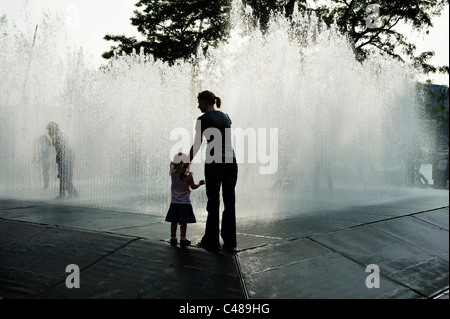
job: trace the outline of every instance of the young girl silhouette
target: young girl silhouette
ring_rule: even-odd
[[[196,223],[196,220],[191,203],[190,198],[191,189],[195,189],[205,184],[205,180],[200,180],[198,184],[194,183],[193,174],[190,170],[190,163],[188,155],[180,152],[174,156],[173,160],[170,164],[170,174],[172,182],[171,187],[171,204],[164,221],[171,222],[171,237],[170,241],[171,245],[177,245],[177,239],[176,234],[177,228],[177,224],[180,224],[180,244],[182,247],[190,245],[191,241],[186,238],[187,223]]]

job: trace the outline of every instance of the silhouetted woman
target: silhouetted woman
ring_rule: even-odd
[[[198,245],[207,249],[216,250],[220,248],[219,229],[220,187],[222,187],[224,210],[222,216],[222,223],[220,233],[223,240],[225,249],[233,249],[237,246],[236,233],[235,188],[237,180],[238,168],[234,152],[231,143],[231,120],[228,115],[218,110],[221,106],[221,99],[210,91],[204,91],[198,94],[198,107],[203,114],[197,119],[195,140],[190,152],[190,162],[195,157],[201,145],[204,136],[208,143],[206,152],[205,171],[205,180],[207,199],[207,210],[208,214],[206,224],[205,233],[201,241]]]

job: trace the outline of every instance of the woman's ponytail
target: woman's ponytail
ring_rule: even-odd
[[[218,109],[219,108],[221,107],[221,102],[222,104],[221,99],[221,98],[216,96],[215,98],[215,102]]]

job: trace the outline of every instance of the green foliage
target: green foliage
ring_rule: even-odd
[[[417,100],[422,102],[419,105],[421,113],[423,118],[431,120],[434,120],[438,123],[449,123],[449,109],[445,107],[444,100],[446,98],[448,98],[448,87],[430,84],[417,83],[417,92],[420,98]]]
[[[119,42],[118,46],[113,47],[110,51],[103,54],[103,58],[111,58],[115,52],[129,54],[135,49],[138,53],[141,49],[146,53],[152,54],[155,58],[164,60],[171,63],[180,58],[188,59],[195,53],[201,41],[206,49],[209,45],[214,45],[222,39],[226,38],[226,32],[228,28],[228,14],[231,4],[230,0],[209,1],[203,0],[174,0],[170,1],[154,0],[140,0],[135,6],[140,10],[135,10],[131,22],[144,37],[146,41],[139,41],[132,37],[106,35],[104,40]]]
[[[423,73],[448,72],[448,66],[434,66],[428,63],[435,53],[430,51],[415,55],[416,46],[408,41],[406,37],[394,29],[401,21],[417,31],[422,31],[432,27],[432,17],[441,13],[448,0],[417,0],[413,1],[393,0],[377,0],[378,12],[372,13],[367,9],[374,3],[369,0],[330,0],[326,1],[288,0],[243,0],[243,3],[252,7],[256,19],[263,31],[265,31],[272,12],[282,12],[289,18],[292,14],[296,4],[301,12],[308,14],[313,13],[329,25],[335,23],[343,33],[347,35],[352,45],[357,60],[364,61],[371,52],[379,52],[402,61],[406,58]],[[139,10],[135,10],[131,22],[144,37],[145,41],[139,41],[132,37],[105,35],[105,40],[120,43],[103,54],[103,58],[111,58],[115,52],[129,54],[135,50],[139,52],[141,48],[146,53],[150,53],[156,58],[172,63],[178,59],[187,59],[196,53],[201,42],[204,50],[227,38],[229,29],[229,15],[231,7],[231,0],[208,1],[204,0],[139,0],[136,6]]]
[[[319,7],[315,11],[318,16],[328,24],[336,23],[341,31],[348,36],[353,46],[356,57],[359,61],[364,61],[371,52],[379,52],[404,62],[404,57],[409,58],[413,65],[425,74],[446,71],[445,67],[438,67],[432,66],[428,62],[434,55],[433,51],[424,52],[415,57],[416,46],[408,41],[404,35],[397,31],[395,27],[401,22],[412,27],[416,31],[423,31],[433,26],[432,17],[440,14],[447,3],[448,6],[448,0],[419,0],[415,1],[387,0],[368,1],[364,0],[333,0]],[[374,12],[368,9],[375,3],[378,7],[378,12]]]

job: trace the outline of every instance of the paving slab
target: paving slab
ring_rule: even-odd
[[[211,254],[199,248],[187,248],[171,247],[169,244],[147,240],[138,240],[85,270],[80,273],[80,289],[67,289],[63,283],[41,295],[40,298],[91,298],[100,299],[104,298],[133,299],[163,298],[168,299],[208,299],[212,298],[227,299],[243,299],[244,295],[238,274],[235,265],[234,256],[230,254]]]
[[[388,278],[382,279],[382,285],[378,288],[368,289],[365,283],[368,274],[363,266],[337,253],[331,251],[325,252],[324,248],[319,248],[322,254],[316,255],[307,253],[304,257],[297,251],[291,251],[290,256],[283,257],[283,264],[279,264],[280,260],[273,265],[265,268],[268,264],[257,268],[252,272],[251,267],[245,267],[244,276],[245,282],[251,298],[264,299],[290,299],[294,298],[303,299],[348,299],[359,298],[364,299],[369,298],[373,299],[378,298],[382,299],[391,298],[404,298],[413,299],[422,297],[409,289],[398,284]],[[245,256],[239,255],[241,264],[251,263],[256,259],[260,259],[258,256]],[[281,247],[267,247],[259,252],[262,259],[265,254],[271,254],[270,250],[276,250]],[[298,241],[298,248],[310,245],[304,241]],[[289,249],[294,249],[291,244]]]
[[[32,239],[36,235],[47,230],[49,228],[44,226],[29,223],[15,222],[16,221],[3,220],[0,224],[0,255],[4,252],[21,243],[26,243]]]
[[[448,290],[449,284],[449,266],[447,262],[440,258],[436,257],[419,264],[413,265],[392,274],[389,277],[394,280],[405,285],[412,290],[427,298],[432,298],[446,289]]]
[[[199,248],[186,248],[173,247],[166,243],[107,233],[85,231],[5,220],[0,221],[0,230],[9,230],[2,234],[0,261],[0,295],[4,298],[169,298],[231,298],[236,299],[244,297],[233,254],[212,254]],[[76,264],[80,269],[81,289],[67,289],[65,279],[69,274],[65,272],[68,264]],[[20,237],[11,236],[15,231],[21,229]]]
[[[448,265],[448,193],[426,192],[420,196],[347,207],[322,208],[277,220],[264,220],[238,219],[238,248],[234,253],[224,252],[212,253],[196,247],[183,248],[170,246],[167,242],[170,225],[160,216],[74,206],[66,204],[0,200],[0,298],[169,298],[208,299],[215,298],[230,299],[253,298],[388,298],[401,299],[432,298],[448,289],[449,274]],[[67,264],[80,265],[81,289],[68,289],[65,284]],[[369,264],[378,264],[381,273],[380,288],[369,289],[365,284],[368,274],[365,267]],[[204,233],[204,219],[188,227],[188,235],[194,244]]]
[[[440,208],[449,206],[449,197],[448,190],[436,190],[424,189],[426,190],[421,190],[414,194],[405,196],[405,198],[399,197],[399,199],[394,199],[390,201],[384,201],[349,207],[343,208],[347,211],[353,211],[357,213],[376,215],[387,217],[397,217],[417,213],[417,212]]]
[[[311,237],[314,240],[329,248],[342,254],[358,262],[363,265],[376,264],[380,267],[380,271],[386,274],[389,274],[405,268],[413,264],[418,264],[426,260],[434,258],[434,254],[409,244],[380,230],[374,228],[368,225],[359,227]]]
[[[268,236],[276,238],[281,238],[285,240],[310,236],[314,234],[332,231],[338,229],[344,229],[355,224],[352,222],[341,220],[335,220],[325,217],[321,214],[316,214],[314,215],[303,215],[300,217],[277,221],[275,222],[259,222],[252,224],[245,224],[238,227],[239,232],[251,235],[264,236]]]
[[[65,271],[68,264],[77,264],[81,269],[103,258],[115,250],[130,242],[133,238],[122,236],[105,234],[97,232],[77,231],[65,228],[51,227],[34,224],[34,235],[24,240],[20,240],[14,245],[3,246],[3,242],[0,243],[0,270],[2,280],[5,284],[0,285],[0,296],[12,298],[33,298],[46,289],[65,279],[67,275]],[[2,228],[16,229],[22,227],[29,228],[28,224],[21,222],[1,220]]]
[[[4,211],[4,210],[21,208],[39,206],[46,206],[49,204],[47,203],[35,201],[21,200],[6,199],[0,198],[0,211]]]
[[[270,270],[283,267],[287,265],[333,253],[333,251],[308,239],[299,239],[301,240],[296,240],[268,245],[263,247],[246,251],[240,252],[238,256],[242,271],[245,276]]]
[[[439,209],[431,211],[415,214],[414,213],[414,217],[435,225],[448,231],[449,231],[449,208],[447,207],[448,208]]]
[[[40,206],[20,207],[16,209],[0,210],[0,217],[16,220],[67,227],[100,231],[108,231],[121,228],[143,225],[159,222],[161,218],[156,216],[114,211],[83,207],[59,205],[38,205]]]
[[[370,225],[370,226],[406,242],[413,246],[418,247],[433,254],[436,257],[442,258],[448,262],[449,248],[449,235],[448,231],[419,219],[414,216],[407,216],[403,217],[379,222]]]
[[[448,263],[441,255],[440,251],[445,249],[445,244],[440,243],[444,234],[432,225],[419,225],[408,216],[399,218],[331,233],[313,236],[312,239],[362,265],[376,264],[382,274],[404,286],[408,287],[426,297],[432,296],[436,291],[435,287],[447,287],[449,282]],[[433,238],[438,242],[437,248],[430,249],[430,244],[423,244],[417,245],[422,239],[427,237],[431,242]],[[418,233],[415,237],[408,228],[412,223]],[[395,229],[403,229],[395,233]],[[394,232],[395,235],[389,234],[389,231]],[[448,231],[446,237],[448,246]]]

